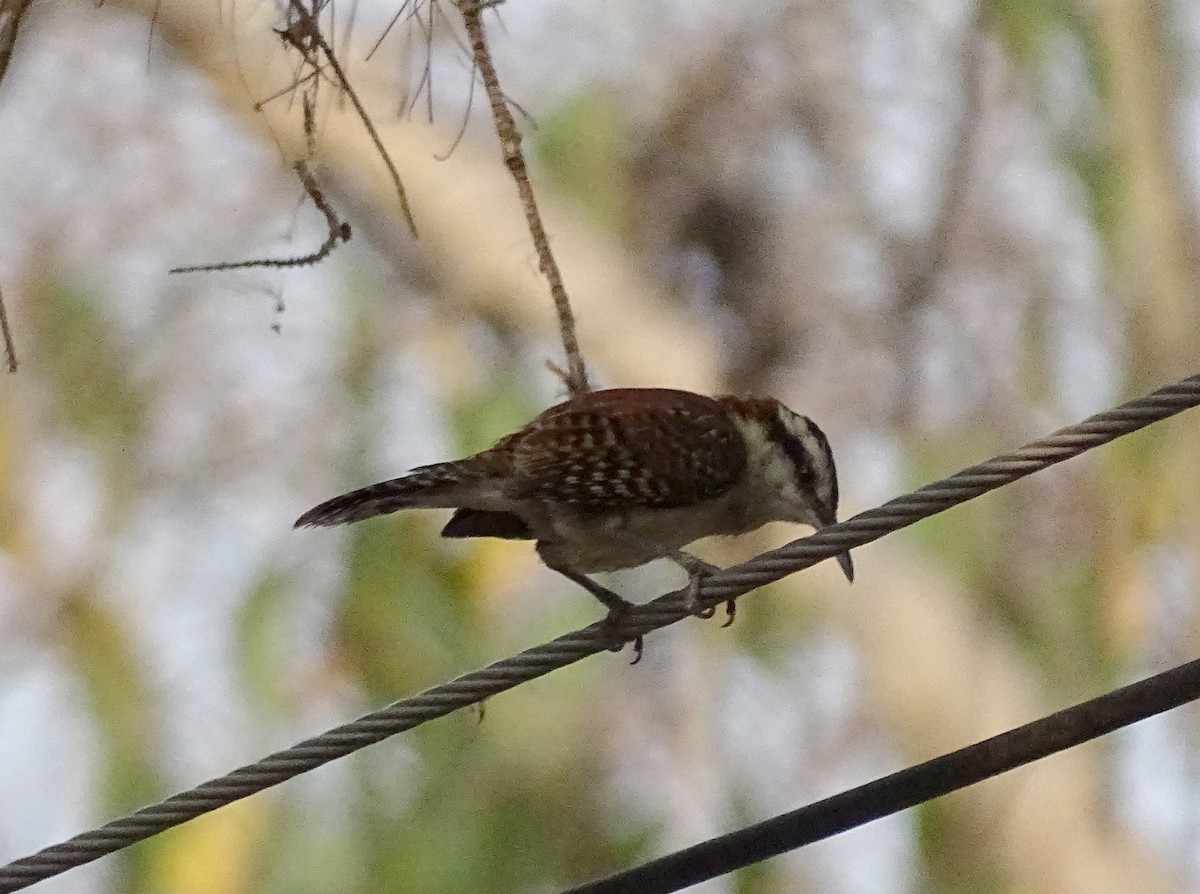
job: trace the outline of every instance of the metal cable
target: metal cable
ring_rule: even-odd
[[[560,894],[668,894],[846,831],[1007,772],[1200,698],[1200,660],[1196,660],[973,744],[794,810],[660,857],[643,864],[566,890]]]
[[[208,812],[282,782],[383,739],[492,696],[609,647],[612,633],[599,622],[405,699],[150,806],[0,867],[0,892],[13,892],[128,846]],[[699,600],[713,606],[865,543],[1054,464],[1200,404],[1200,374],[1066,428],[1017,450],[968,469],[702,581]],[[685,591],[676,591],[630,611],[622,629],[631,639],[689,616]]]

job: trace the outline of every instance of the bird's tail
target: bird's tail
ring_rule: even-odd
[[[419,467],[402,477],[381,482],[335,497],[307,511],[295,523],[295,527],[316,526],[329,526],[353,522],[410,508],[453,508],[458,506],[463,484],[475,477],[468,463],[460,461],[441,463]]]

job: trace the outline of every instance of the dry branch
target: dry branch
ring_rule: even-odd
[[[317,263],[326,258],[339,243],[348,242],[351,237],[350,224],[341,220],[329,204],[304,160],[294,163],[294,168],[308,196],[325,217],[328,229],[327,238],[317,250],[307,255],[280,259],[255,259],[233,262],[220,262],[209,264],[175,267],[168,271],[172,274],[225,271],[252,268],[287,268],[305,266]]]
[[[9,373],[16,373],[18,369],[18,364],[14,345],[12,337],[2,291],[0,291],[0,335],[3,341],[7,365]]]
[[[576,335],[574,317],[561,273],[552,251],[529,177],[521,145],[522,139],[499,81],[487,42],[480,12],[489,5],[476,0],[456,0],[468,34],[474,64],[488,97],[505,164],[517,186],[527,223],[539,260],[539,268],[548,282],[558,318],[560,333],[568,364],[565,379],[569,391],[572,395],[589,391],[589,384],[585,366]]]
[[[0,0],[0,82],[2,82],[14,51],[21,20],[32,0]]]
[[[284,42],[299,51],[312,72],[319,73],[324,67],[318,57],[318,51],[333,74],[339,87],[344,91],[386,167],[401,205],[403,216],[414,237],[418,234],[406,191],[389,153],[373,121],[348,78],[333,49],[322,33],[316,14],[305,8],[301,0],[289,0],[288,12],[294,17],[288,27],[277,33]],[[311,128],[306,126],[306,137],[311,138]]]

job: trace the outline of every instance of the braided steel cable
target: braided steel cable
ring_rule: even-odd
[[[598,622],[405,699],[150,806],[0,867],[0,894],[18,890],[118,850],[423,723],[480,701],[610,647],[613,633],[603,622]],[[697,597],[706,605],[715,605],[940,512],[1006,484],[1200,404],[1200,374],[1161,389],[959,473],[703,580]],[[685,590],[669,593],[631,611],[623,621],[622,633],[631,639],[690,616]]]

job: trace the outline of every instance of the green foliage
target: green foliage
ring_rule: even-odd
[[[1186,511],[1187,493],[1170,480],[1169,469],[1165,465],[1180,447],[1180,434],[1168,424],[1149,427],[1128,438],[1123,438],[1105,447],[1100,460],[1103,464],[1103,473],[1108,489],[1107,494],[1120,511],[1120,516],[1135,543],[1142,543],[1158,535],[1176,519],[1181,511]]]
[[[1094,23],[1077,4],[1039,0],[989,0],[983,7],[983,21],[988,31],[997,34],[1014,62],[1029,73],[1035,73],[1048,56],[1061,55],[1061,38],[1068,35],[1081,48],[1090,86],[1102,103],[1107,102],[1112,78],[1101,37]],[[1111,240],[1120,222],[1120,199],[1122,168],[1108,145],[1099,136],[1093,144],[1064,146],[1064,159],[1075,171],[1086,189],[1092,223],[1103,238]]]
[[[775,862],[768,860],[752,864],[732,874],[733,890],[738,894],[768,894],[781,890],[781,879]],[[747,825],[755,821],[753,818],[746,818],[741,824]],[[795,877],[788,877],[789,881]]]
[[[560,190],[581,204],[596,221],[610,230],[622,230],[624,199],[618,187],[625,179],[625,158],[629,141],[628,129],[615,98],[605,93],[594,92],[577,95],[557,109],[541,122],[536,134],[535,157],[553,179]]]
[[[136,441],[143,427],[147,403],[145,395],[134,384],[119,338],[90,295],[64,280],[49,277],[32,303],[40,312],[34,356],[47,358],[38,376],[44,376],[52,385],[57,406],[67,424],[106,452],[118,454]]]
[[[259,704],[267,707],[281,705],[286,688],[278,677],[279,655],[277,640],[280,624],[290,609],[289,601],[291,581],[275,569],[269,569],[253,587],[240,608],[234,630],[238,645],[237,653],[241,659],[246,685]]]
[[[1094,694],[1098,686],[1123,682],[1124,667],[1115,643],[1111,641],[1106,628],[1101,597],[1105,589],[1100,567],[1092,556],[1076,556],[1060,565],[1052,579],[1047,582],[1046,591],[1061,608],[1061,620],[1058,630],[1048,632],[1041,637],[1040,644],[1046,652],[1040,665],[1047,669],[1049,677],[1069,687],[1068,691],[1082,698]]]
[[[367,894],[382,891],[458,894],[553,889],[644,858],[648,832],[609,812],[599,794],[605,774],[592,743],[593,719],[563,686],[549,698],[514,693],[490,709],[484,719],[469,711],[427,724],[402,740],[392,740],[348,758],[354,779],[349,787],[338,785],[337,799],[349,822],[326,825],[294,822],[287,811],[278,811],[272,821],[275,827],[263,833],[258,890],[289,894],[317,890]],[[529,700],[540,701],[541,714],[530,712]],[[416,751],[406,761],[397,756],[409,749]]]
[[[425,686],[470,664],[478,652],[481,632],[476,627],[464,571],[445,550],[428,518],[402,513],[351,527],[346,561],[347,577],[344,595],[337,612],[336,635],[341,658],[371,697],[386,701]]]
[[[1012,575],[1017,557],[1000,547],[1022,537],[1022,531],[1013,528],[1014,520],[1028,517],[1030,493],[1036,493],[1037,483],[1025,481],[983,496],[979,500],[926,519],[901,534],[976,597],[992,618],[998,621],[1048,678],[1076,693],[1090,692],[1117,673],[1117,657],[1105,631],[1100,597],[1104,587],[1095,555],[1065,556],[1036,581]],[[923,473],[922,481],[947,474],[944,467]],[[989,448],[982,448],[977,455],[987,455]]]
[[[503,374],[494,386],[459,399],[451,410],[449,424],[457,455],[464,456],[483,450],[536,415],[537,411],[529,399],[527,390],[520,387],[510,374]]]
[[[64,601],[57,617],[59,641],[71,665],[84,685],[99,732],[104,741],[100,752],[106,759],[104,786],[106,808],[114,813],[141,806],[159,793],[156,768],[151,754],[154,707],[144,676],[144,671],[134,651],[125,622],[92,597],[78,592]]]
[[[719,629],[727,620],[725,607],[718,607],[716,615],[709,623],[712,627],[707,630],[717,641],[709,643],[712,648],[727,647],[735,643],[739,651],[756,659],[765,668],[779,669],[793,655],[803,640],[810,616],[816,615],[810,600],[803,593],[804,580],[802,575],[792,578],[785,584],[771,584],[757,591],[748,599],[739,601],[735,621],[729,628]]]
[[[1055,36],[1065,30],[1085,39],[1091,72],[1097,76],[1096,86],[1104,87],[1098,45],[1091,29],[1091,24],[1082,14],[1078,5],[1056,0],[988,0],[982,8],[984,26],[999,36],[1013,60],[1021,66],[1029,67],[1041,61]]]
[[[988,542],[980,539],[965,520],[968,507],[956,507],[923,520],[918,524],[906,529],[897,536],[913,544],[954,578],[969,579],[973,569],[978,567],[990,546]],[[904,485],[905,490],[916,488],[950,474],[956,469],[970,464],[994,452],[994,443],[989,445],[969,443],[972,439],[964,438],[962,443],[954,445],[928,443],[915,445],[909,458],[913,473]]]
[[[95,751],[101,763],[102,814],[121,815],[156,800],[163,795],[153,753],[156,710],[140,663],[136,655],[125,620],[82,591],[63,601],[57,620],[56,633],[61,648],[87,694],[91,714],[101,741]],[[147,863],[152,859],[153,848],[134,848],[121,853],[120,865],[127,884],[117,887],[128,892],[144,890]]]
[[[1112,152],[1105,149],[1080,149],[1068,152],[1066,158],[1080,178],[1087,192],[1091,220],[1099,235],[1111,244],[1122,220],[1121,202],[1122,181],[1124,170]]]
[[[631,832],[615,833],[604,816],[596,790],[603,773],[585,738],[586,726],[560,712],[546,724],[515,705],[496,706],[483,721],[467,716],[434,723],[417,737],[423,762],[414,785],[413,800],[401,805],[378,796],[373,774],[393,772],[385,766],[367,767],[356,816],[368,876],[366,890],[402,890],[462,894],[527,890],[585,878],[622,864],[639,853],[644,839]],[[553,738],[519,746],[511,734],[513,721],[551,727]]]
[[[998,860],[989,860],[987,855],[980,852],[979,844],[991,838],[981,830],[973,827],[953,805],[953,796],[929,801],[915,808],[917,844],[923,858],[922,866],[926,874],[922,890],[928,894],[1000,894],[1013,890],[1011,882],[1004,878]]]

